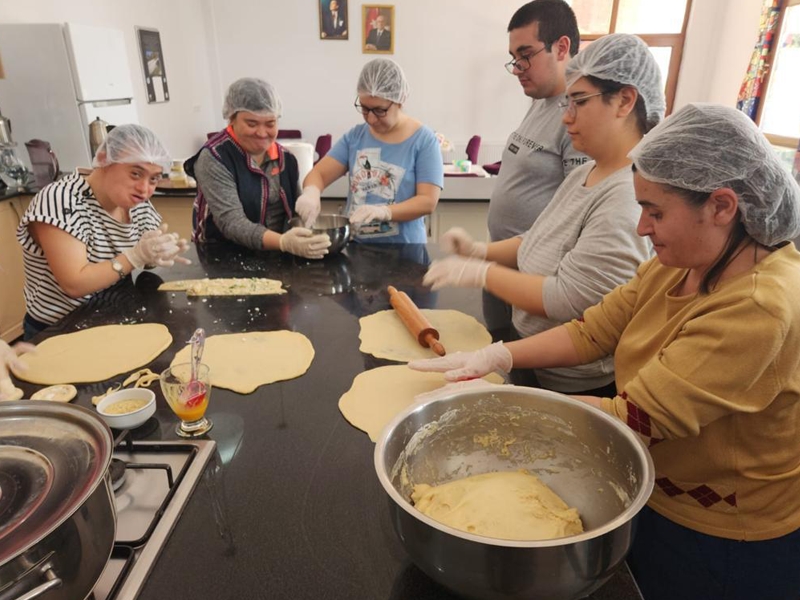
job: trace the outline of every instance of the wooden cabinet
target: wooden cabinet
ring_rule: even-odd
[[[439,201],[436,210],[431,216],[430,229],[430,241],[438,241],[441,235],[453,227],[460,227],[464,229],[477,241],[488,241],[489,238],[487,224],[488,210],[489,206],[488,202],[445,202]]]
[[[192,224],[192,209],[194,200],[194,196],[151,196],[151,202],[161,216],[163,221],[169,225],[169,231],[178,233],[182,239],[191,240],[193,231]]]
[[[31,196],[22,196],[0,201],[0,277],[2,281],[0,288],[0,338],[8,342],[12,341],[22,335],[22,323],[25,312],[25,304],[23,291],[24,281],[24,275],[22,249],[16,238],[16,230],[20,219],[31,199]]]

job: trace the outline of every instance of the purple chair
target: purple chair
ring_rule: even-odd
[[[301,139],[302,135],[300,130],[296,130],[280,129],[277,138],[280,139]]]
[[[481,142],[481,137],[478,135],[473,135],[469,141],[466,147],[466,151],[467,159],[473,163],[471,164],[477,164]]]
[[[327,154],[331,147],[332,143],[332,134],[325,134],[320,136],[319,136],[316,142],[315,150],[317,154],[317,158],[314,164],[318,162]]]
[[[483,165],[482,167],[485,171],[491,175],[496,175],[499,173],[501,165],[501,161],[497,161],[497,162],[489,164]]]

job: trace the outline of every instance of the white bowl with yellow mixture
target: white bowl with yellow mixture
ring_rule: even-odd
[[[98,412],[107,424],[113,429],[131,429],[141,426],[154,414],[156,409],[155,394],[150,390],[142,388],[133,388],[118,391],[110,394],[97,405]]]

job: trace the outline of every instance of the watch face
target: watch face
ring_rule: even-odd
[[[123,275],[124,273],[124,268],[122,264],[118,261],[115,259],[111,261],[112,267],[118,274]]]

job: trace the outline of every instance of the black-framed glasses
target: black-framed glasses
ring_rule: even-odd
[[[567,97],[558,104],[570,117],[575,117],[578,108],[585,105],[588,100],[594,97],[605,95],[607,91],[602,91],[596,93],[572,97]]]
[[[536,51],[520,57],[519,59],[513,59],[504,65],[506,69],[510,74],[514,75],[516,70],[520,72],[523,72],[530,68],[530,61],[538,54],[547,49],[547,45]]]
[[[394,102],[392,102],[386,107],[380,107],[370,108],[362,106],[357,99],[354,103],[355,108],[362,116],[367,117],[370,112],[376,117],[381,118],[385,117]]]

